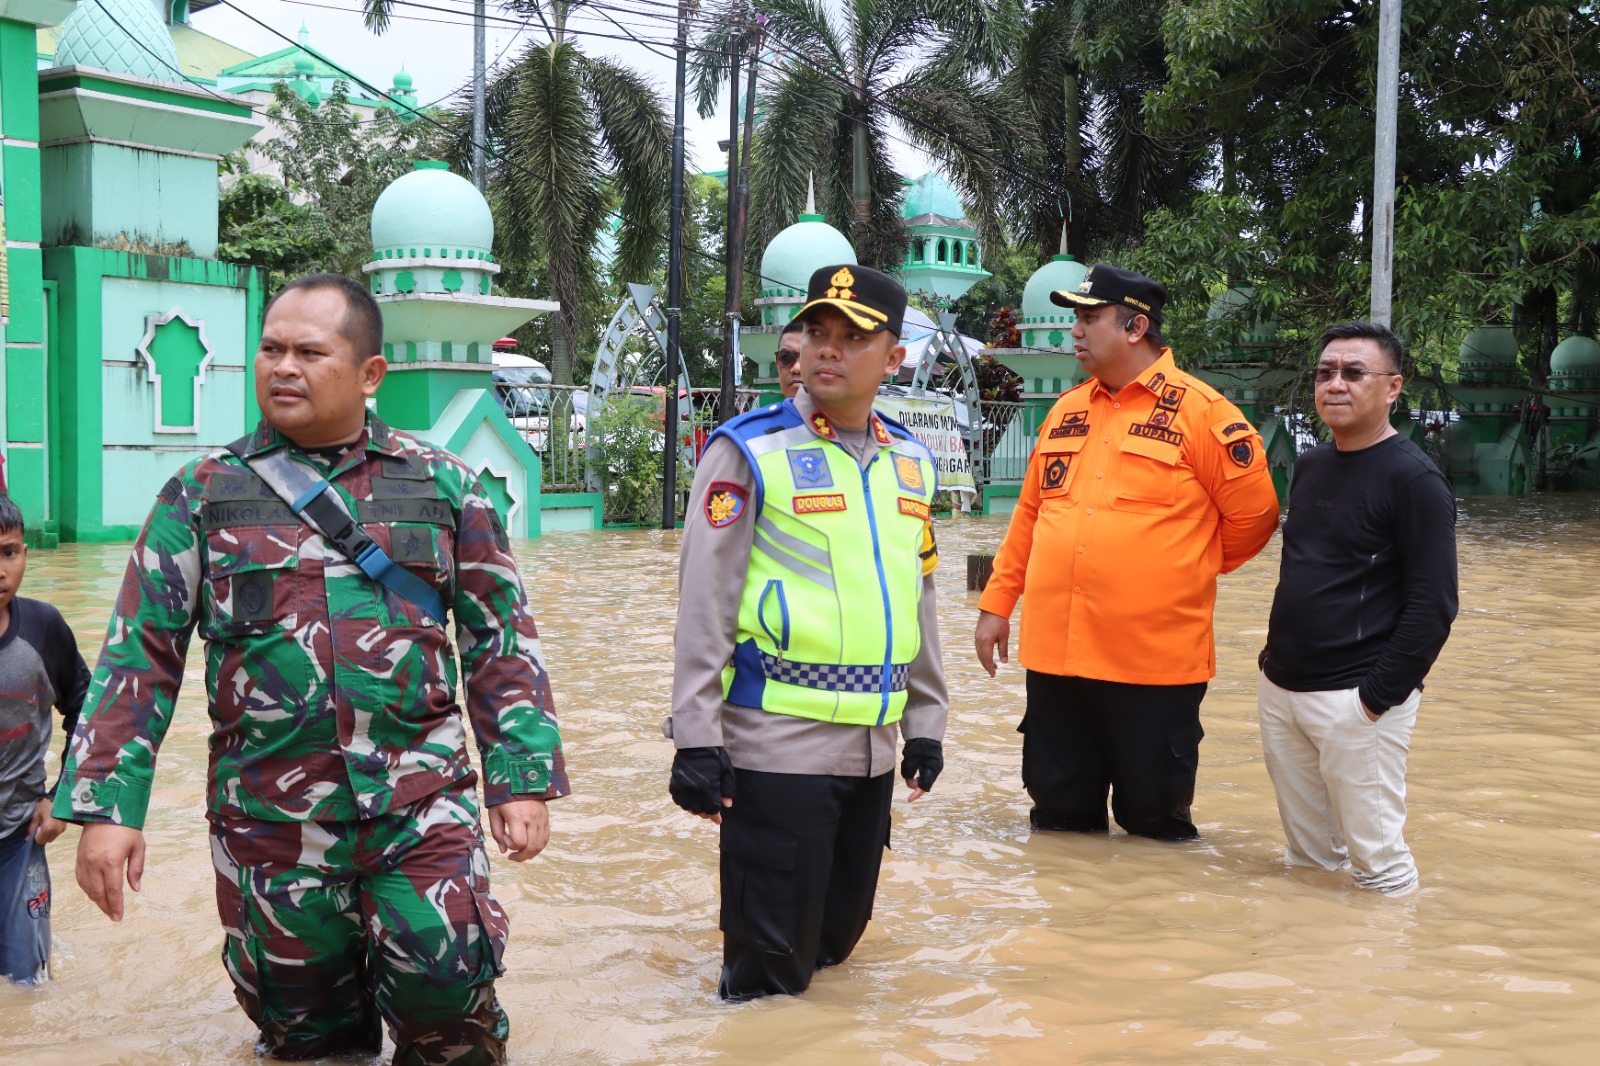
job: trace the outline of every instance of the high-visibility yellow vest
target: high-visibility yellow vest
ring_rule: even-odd
[[[864,471],[819,412],[808,426],[790,401],[744,415],[717,430],[740,446],[757,477],[754,504],[755,538],[739,612],[738,633],[732,663],[724,670],[724,695],[728,702],[811,719],[866,726],[896,722],[904,711],[909,666],[920,648],[918,616],[924,566],[925,535],[937,473],[929,450],[897,423],[874,414],[871,428],[880,449]]]

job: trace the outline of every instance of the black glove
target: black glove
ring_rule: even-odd
[[[906,741],[903,751],[904,756],[901,767],[901,777],[908,780],[915,778],[918,787],[924,792],[930,791],[935,781],[943,769],[944,762],[941,741],[930,738],[913,738]]]
[[[722,797],[732,798],[735,793],[735,777],[730,761],[723,747],[696,747],[677,750],[672,768],[669,786],[670,795],[677,805],[691,813],[709,815],[723,811]]]

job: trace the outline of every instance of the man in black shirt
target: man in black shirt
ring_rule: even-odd
[[[1402,387],[1402,343],[1386,326],[1354,321],[1325,331],[1315,375],[1315,407],[1335,439],[1299,457],[1290,491],[1279,580],[1272,607],[1258,696],[1263,748],[1287,839],[1287,862],[1331,870],[1352,868],[1357,885],[1392,895],[1405,895],[1418,887],[1417,867],[1403,838],[1406,761],[1424,679],[1448,636],[1457,608],[1454,495],[1443,475],[1422,451],[1388,422]]]

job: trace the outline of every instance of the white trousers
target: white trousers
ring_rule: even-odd
[[[1332,870],[1351,868],[1358,886],[1390,894],[1407,894],[1418,882],[1417,867],[1402,835],[1406,814],[1405,776],[1409,746],[1420,701],[1419,690],[1372,722],[1363,710],[1357,689],[1292,693],[1261,677],[1258,688],[1258,707],[1264,755],[1287,840],[1288,863]]]

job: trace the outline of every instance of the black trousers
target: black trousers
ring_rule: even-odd
[[[894,773],[871,778],[772,773],[737,769],[734,805],[724,811],[721,832],[721,922],[725,954],[718,993],[726,1000],[744,1000],[771,994],[799,994],[808,987],[815,970],[847,959],[869,921],[883,854],[888,842]]]
[[[1167,840],[1186,840],[1198,835],[1190,816],[1198,764],[1199,743],[1204,735],[1198,711],[1207,683],[1168,686],[1136,685],[1027,671],[1027,709],[1019,731],[1023,733],[1023,783],[1034,804],[1029,817],[1035,829],[1101,832],[1108,830],[1106,806],[1108,791],[1115,822],[1129,833]]]

